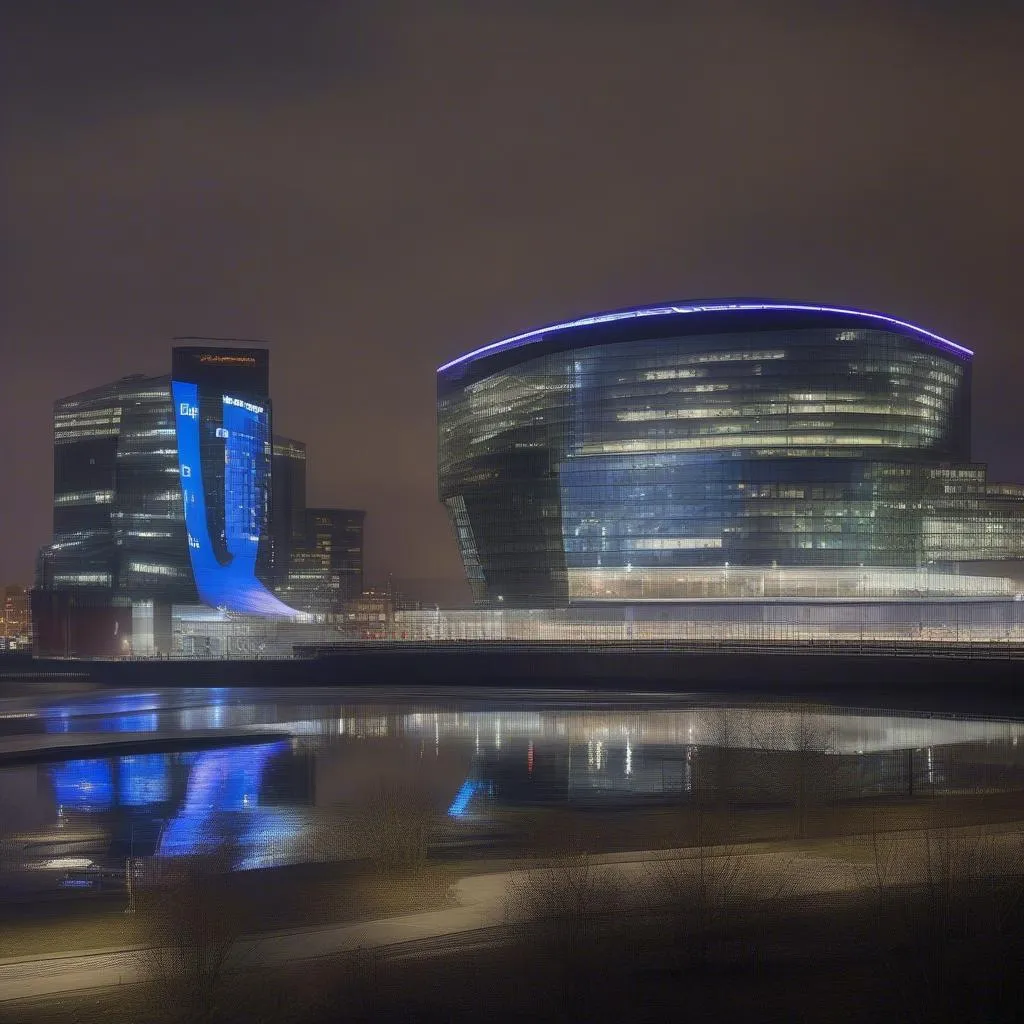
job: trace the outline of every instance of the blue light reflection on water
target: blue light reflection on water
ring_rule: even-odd
[[[133,694],[106,697],[93,701],[65,704],[46,711],[43,715],[44,729],[49,733],[111,732],[115,733],[156,731],[158,724],[158,714],[154,704],[156,697],[152,694]]]
[[[159,856],[183,856],[209,851],[230,835],[236,836],[241,849],[240,867],[251,854],[247,847],[273,839],[256,827],[263,773],[269,761],[290,748],[288,742],[279,742],[201,752],[193,763],[184,802],[177,814],[166,824],[156,850]]]
[[[68,733],[104,733],[152,732],[157,730],[158,718],[156,712],[149,712],[97,718],[81,718],[61,715],[47,720],[46,727],[48,732]]]
[[[146,806],[167,801],[170,797],[170,757],[165,754],[142,754],[120,757],[118,764],[118,799],[120,805],[130,807]]]
[[[493,793],[493,785],[484,781],[467,779],[459,789],[447,812],[450,817],[463,818],[469,816],[469,806],[474,797],[481,792]]]
[[[113,805],[114,791],[110,762],[102,759],[79,759],[52,765],[50,771],[56,802],[62,810],[91,813],[106,811]]]
[[[92,813],[111,836],[111,856],[163,854],[173,856],[210,850],[224,840],[234,851],[238,868],[256,868],[302,859],[321,842],[305,804],[344,805],[387,762],[387,772],[406,772],[443,802],[452,823],[479,821],[489,813],[488,792],[502,807],[549,804],[620,807],[693,798],[697,751],[714,745],[719,734],[765,751],[765,736],[781,750],[790,750],[809,721],[788,711],[773,712],[773,732],[747,708],[665,710],[589,713],[546,709],[424,713],[417,709],[351,706],[325,698],[318,704],[305,694],[267,699],[216,691],[175,691],[172,698],[149,694],[148,703],[76,697],[61,710],[97,728],[112,717],[159,714],[160,729],[184,737],[186,721],[197,729],[252,727],[270,722],[297,738],[291,743],[256,744],[257,734],[249,733],[242,748],[162,755],[143,754],[68,762],[55,770],[54,788],[66,812]],[[947,744],[990,744],[1008,778],[1024,771],[1020,723],[842,713],[815,715],[812,725],[837,752],[847,755],[841,785],[863,787],[865,776],[878,777],[877,791],[899,795],[906,789],[905,770],[925,771],[924,754],[907,756],[905,751]],[[433,775],[422,764],[424,742],[439,744],[443,754]],[[403,760],[411,744],[421,751],[415,768]],[[275,750],[290,750],[275,762]]]
[[[288,741],[274,742],[176,754],[135,754],[112,758],[75,759],[46,766],[60,814],[92,815],[130,808],[133,831],[159,825],[169,802],[174,800],[174,765],[187,770],[187,781],[181,805],[163,827],[154,852],[159,856],[173,857],[208,852],[227,840],[237,847],[236,868],[244,869],[272,864],[282,843],[293,840],[303,827],[299,816],[280,809],[259,806],[267,767],[274,758],[291,749]]]

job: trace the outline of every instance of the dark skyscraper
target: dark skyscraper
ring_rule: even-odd
[[[268,354],[265,350],[191,346],[174,348],[171,376],[133,376],[57,401],[54,410],[54,473],[53,540],[40,554],[34,604],[37,649],[42,652],[111,654],[168,650],[172,605],[197,603],[239,614],[288,618],[296,614],[271,593],[273,549],[271,533],[272,465]]]
[[[170,401],[168,377],[134,376],[57,401],[54,408],[54,461],[53,542],[40,554],[39,583],[46,590],[76,589],[129,593],[140,588],[164,600],[193,601],[196,593],[188,568],[187,546],[178,476],[174,415]]]
[[[350,509],[310,508],[307,512],[307,545],[325,554],[333,586],[337,588],[339,598],[342,602],[359,596],[364,590],[364,533],[365,511]]]
[[[360,509],[306,508],[303,537],[300,543],[293,545],[288,583],[282,593],[292,606],[319,615],[333,615],[341,611],[345,604],[360,596],[364,588],[364,530],[365,512]]]
[[[123,654],[131,648],[132,602],[151,601],[164,607],[198,600],[189,562],[169,378],[137,375],[57,401],[54,407],[53,541],[39,555],[33,614],[36,649],[43,653]]]
[[[272,511],[271,534],[273,549],[273,575],[275,587],[286,586],[293,551],[304,543],[306,522],[306,446],[301,441],[275,435],[272,448]]]

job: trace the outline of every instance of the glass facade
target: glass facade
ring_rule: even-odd
[[[303,545],[305,537],[306,509],[306,467],[307,453],[305,443],[276,435],[272,443],[272,465],[271,538],[273,547],[274,585],[276,590],[286,586],[293,551]]]
[[[174,380],[172,387],[178,429],[178,456],[190,561],[200,599],[206,604],[245,614],[289,616],[292,612],[257,577],[257,558],[269,521],[270,447],[269,416],[266,400],[260,403],[228,394],[216,396],[213,404],[203,403],[199,385]]]
[[[651,316],[611,315],[554,327],[487,347],[440,368],[438,379],[439,490],[453,522],[468,576],[479,605],[562,606],[575,601],[777,596],[910,597],[922,592],[901,570],[925,569],[926,592],[959,593],[956,578],[1018,573],[1024,553],[1024,490],[987,484],[985,466],[970,463],[970,352],[933,335],[877,314],[803,306],[738,303],[655,311]],[[729,572],[708,591],[708,570]]]
[[[291,605],[305,612],[325,616],[336,616],[349,603],[359,598],[364,588],[363,563],[365,510],[316,507],[305,509],[304,531],[299,541],[293,545],[287,583],[280,593]]]
[[[132,620],[145,620],[153,654],[170,646],[170,606],[203,603],[233,613],[290,618],[297,614],[272,593],[271,486],[272,449],[268,359],[265,351],[183,347],[174,349],[172,374],[155,377],[133,376],[56,402],[54,410],[54,480],[53,541],[40,552],[33,616],[39,636],[38,649],[68,654],[97,638],[94,654],[131,652]]]
[[[40,554],[38,584],[44,590],[84,590],[129,599],[143,591],[150,598],[177,603],[197,600],[189,563],[178,466],[176,428],[170,393],[170,378],[134,376],[56,402],[54,412],[54,478],[53,541]]]
[[[307,511],[307,545],[321,552],[329,570],[331,588],[337,592],[339,604],[359,597],[364,591],[363,564],[365,511],[352,509],[312,508]]]

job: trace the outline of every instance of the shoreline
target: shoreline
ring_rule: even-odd
[[[1024,668],[1024,649],[985,647],[882,648],[877,645],[827,649],[811,644],[737,648],[705,645],[641,645],[433,644],[385,641],[318,650],[314,656],[275,660],[131,660],[103,661],[0,658],[0,697],[53,696],[96,689],[177,688],[386,689],[416,697],[423,689],[465,700],[524,700],[540,692],[588,697],[603,702],[616,696],[699,701],[807,701],[835,706],[939,713],[1019,717]]]

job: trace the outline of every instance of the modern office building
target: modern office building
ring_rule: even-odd
[[[286,437],[274,436],[272,448],[272,468],[271,535],[275,590],[287,586],[293,553],[306,542],[306,447],[304,443]]]
[[[980,597],[1006,599],[1024,590],[1024,486],[989,483],[985,465],[971,461],[971,351],[923,328],[883,314],[807,303],[731,299],[628,309],[551,325],[484,346],[448,362],[438,370],[439,493],[450,515],[476,602],[483,609],[568,609],[581,605],[708,601],[899,601]]]
[[[345,605],[360,597],[364,589],[363,566],[363,543],[365,511],[361,510],[318,507],[305,509],[304,528],[300,537],[292,546],[286,588],[280,592],[292,606],[316,615],[337,616]]]
[[[54,482],[53,541],[40,553],[33,605],[36,650],[48,654],[168,653],[172,645],[171,618],[174,606],[203,606],[228,614],[293,620],[297,613],[277,598],[270,588],[274,577],[271,502],[272,443],[268,353],[261,349],[182,345],[173,349],[171,374],[156,377],[134,376],[57,401],[54,410]]]
[[[340,603],[359,597],[364,591],[364,534],[365,510],[316,507],[307,509],[307,547],[322,552],[330,574],[333,588],[337,590]]]

